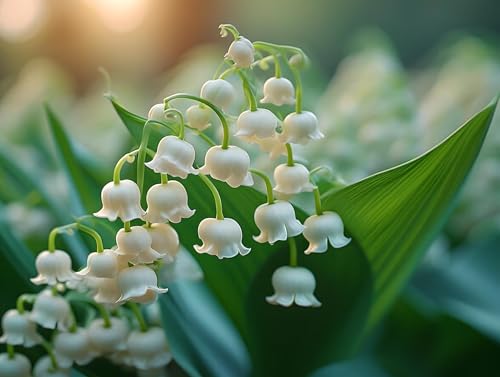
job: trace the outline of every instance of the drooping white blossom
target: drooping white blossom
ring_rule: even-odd
[[[261,232],[259,236],[254,236],[255,241],[262,243],[268,243],[273,244],[277,241],[285,241],[287,238],[296,236],[303,232],[304,226],[296,219],[294,207],[289,202],[277,200],[272,204],[261,204],[255,211],[254,218],[255,223]]]
[[[227,52],[223,57],[230,59],[234,62],[235,66],[241,68],[249,68],[254,61],[254,57],[255,49],[253,45],[249,40],[245,38],[240,36],[235,40],[231,44]]]
[[[72,269],[72,264],[70,256],[65,251],[59,250],[54,250],[53,252],[46,250],[38,254],[35,263],[38,274],[39,275],[31,279],[31,282],[37,285],[47,284],[52,285],[69,281],[76,279],[77,277]]]
[[[15,353],[13,359],[6,353],[2,353],[0,356],[0,376],[5,377],[31,377],[31,363],[27,357],[19,353]]]
[[[308,111],[304,111],[299,113],[294,112],[287,115],[283,122],[283,131],[280,136],[281,141],[285,143],[292,143],[305,145],[312,140],[318,140],[324,137],[323,133],[318,128],[318,121],[314,113]]]
[[[62,368],[70,368],[75,363],[79,365],[84,365],[89,363],[97,354],[93,349],[89,340],[87,330],[84,328],[78,328],[73,332],[60,332],[56,334],[53,340],[53,346],[55,355],[59,365]]]
[[[129,232],[122,228],[119,230],[116,236],[116,241],[117,247],[114,251],[117,255],[128,256],[130,262],[135,264],[138,263],[151,263],[162,258],[162,255],[151,247],[152,240],[148,232],[141,226],[132,226]]]
[[[313,215],[307,218],[304,223],[305,228],[303,234],[307,241],[309,241],[309,247],[304,252],[305,254],[316,253],[323,253],[327,251],[329,242],[333,248],[341,248],[350,243],[351,239],[344,235],[344,226],[341,218],[337,213],[327,211],[320,215]]]
[[[203,84],[200,92],[200,96],[205,99],[209,101],[215,105],[223,110],[227,110],[233,101],[235,97],[235,92],[233,87],[228,81],[221,79],[214,80],[209,80]]]
[[[158,368],[167,365],[173,359],[169,349],[164,331],[161,327],[151,327],[144,331],[132,331],[127,339],[128,359],[128,364],[140,369]]]
[[[101,198],[103,206],[102,209],[93,215],[97,217],[106,218],[111,221],[115,221],[119,217],[124,222],[130,221],[136,219],[141,218],[145,213],[140,204],[140,190],[136,183],[127,179],[125,180],[121,180],[119,184],[112,182],[107,183],[103,188],[101,192]]]
[[[129,331],[129,327],[125,319],[112,317],[110,320],[110,326],[106,327],[105,322],[101,317],[93,320],[88,327],[87,331],[87,335],[92,348],[101,353],[109,353],[122,351],[126,349],[126,341]]]
[[[301,164],[296,163],[292,166],[288,166],[287,164],[281,164],[276,167],[273,175],[276,185],[274,191],[285,196],[296,194],[303,192],[311,192],[315,186],[310,183],[309,176],[309,172],[307,168]]]
[[[258,143],[258,140],[273,137],[276,133],[276,129],[278,125],[278,119],[269,109],[259,108],[254,111],[248,110],[241,113],[238,118],[236,123],[238,131],[234,135],[250,143]]]
[[[31,347],[41,342],[42,338],[37,332],[36,323],[31,320],[29,311],[21,313],[15,309],[10,309],[2,316],[2,328],[3,334],[0,338],[0,343],[5,343],[13,345],[21,345],[25,347]]]
[[[264,96],[260,102],[263,103],[270,103],[279,106],[286,104],[291,105],[295,103],[295,90],[293,84],[287,79],[283,77],[278,78],[276,77],[270,77],[264,84],[263,90]]]
[[[70,307],[67,301],[62,297],[53,293],[50,289],[47,289],[38,294],[34,302],[30,317],[31,320],[37,323],[41,326],[50,329],[54,329],[56,328],[64,330],[67,326],[70,318]]]
[[[159,288],[156,273],[149,267],[141,265],[134,266],[124,269],[118,274],[118,285],[121,291],[121,295],[118,301],[119,303],[127,301],[131,301],[145,304],[155,301],[158,294],[164,293],[169,290],[166,288]]]
[[[315,278],[311,271],[303,267],[283,266],[274,271],[272,278],[272,283],[275,293],[271,296],[266,297],[267,303],[288,307],[294,304],[304,307],[319,307],[321,304],[314,295],[314,291],[316,287],[316,283]]]
[[[186,118],[189,125],[199,131],[203,131],[210,126],[210,122],[212,111],[211,109],[205,106],[201,105],[191,105],[186,111]]]
[[[239,254],[244,255],[248,254],[251,249],[246,247],[242,244],[242,231],[240,225],[234,220],[230,218],[225,218],[221,220],[213,218],[206,218],[199,223],[198,230],[198,235],[204,244],[200,245],[194,245],[195,250],[200,254],[205,253],[211,255],[215,255],[220,259],[227,258],[231,258]]]
[[[188,205],[188,198],[187,191],[181,183],[170,179],[167,183],[158,184],[151,186],[147,193],[146,198],[148,205],[147,211],[143,219],[152,223],[160,223],[168,221],[175,223],[179,223],[182,219],[191,217],[195,212],[195,210],[190,209]]]
[[[249,170],[250,166],[250,157],[246,151],[236,146],[230,146],[226,149],[224,149],[220,146],[212,146],[207,152],[205,158],[205,163],[200,169],[200,173],[212,176],[215,179],[226,182],[229,185],[234,188],[241,186],[252,186],[254,182]]]
[[[157,173],[161,173],[185,179],[190,174],[198,174],[198,170],[192,167],[195,159],[195,149],[191,144],[175,136],[169,135],[161,139],[158,145],[156,153],[151,161],[146,163],[145,165]]]

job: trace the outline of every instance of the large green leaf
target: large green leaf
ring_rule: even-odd
[[[405,283],[431,241],[440,230],[453,206],[455,199],[479,152],[495,111],[497,101],[494,101],[440,144],[423,155],[402,165],[374,175],[329,195],[325,195],[324,202],[325,208],[337,211],[342,217],[346,227],[363,248],[370,263],[374,280],[374,294],[368,327],[370,328],[380,319]]]

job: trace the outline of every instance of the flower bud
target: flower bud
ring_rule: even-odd
[[[248,142],[252,143],[256,143],[256,139],[260,139],[272,137],[274,136],[278,125],[278,120],[274,114],[270,110],[261,108],[254,111],[247,110],[240,114],[236,122],[238,130],[235,134],[235,136],[239,137]]]
[[[150,327],[146,332],[134,331],[130,333],[127,342],[127,347],[129,354],[128,362],[133,366],[139,369],[157,368],[167,365],[172,359],[172,358],[163,329],[159,327]]]
[[[94,319],[88,327],[87,335],[92,348],[101,353],[108,353],[126,350],[126,340],[128,335],[129,329],[128,325],[124,319],[116,318],[112,317],[110,320],[111,326],[106,328],[103,318]]]
[[[31,377],[31,363],[27,357],[19,353],[15,353],[13,359],[6,353],[2,353],[0,356],[0,377]]]
[[[262,204],[255,210],[254,219],[257,226],[262,233],[258,236],[254,236],[254,240],[260,243],[269,242],[267,243],[273,244],[277,241],[285,241],[287,238],[296,236],[303,232],[304,227],[296,218],[294,208],[289,202],[283,201],[277,201],[272,204]]]
[[[71,368],[64,368],[59,365],[56,369],[52,364],[52,360],[47,354],[36,361],[33,371],[33,377],[71,377]]]
[[[197,170],[192,167],[195,159],[195,149],[191,144],[175,136],[170,135],[161,139],[158,145],[157,151],[153,159],[144,165],[150,168],[156,173],[161,173],[185,179],[190,174],[198,174]]]
[[[37,285],[47,284],[50,285],[54,285],[60,282],[66,282],[77,278],[72,270],[72,264],[71,259],[66,252],[59,250],[55,250],[54,252],[44,251],[38,254],[35,263],[38,274],[35,278],[31,278],[31,282]]]
[[[165,114],[165,105],[162,103],[158,103],[160,104],[156,104],[151,107],[148,113],[148,120],[150,120],[160,122],[165,122],[166,119]]]
[[[76,274],[83,276],[90,276],[98,278],[111,278],[115,277],[118,272],[118,262],[117,257],[114,251],[110,249],[107,249],[102,252],[94,252],[88,255],[87,262],[87,266]]]
[[[171,226],[167,224],[155,223],[150,226],[145,228],[148,232],[152,240],[151,247],[159,253],[163,255],[163,263],[172,263],[179,251],[180,245],[179,241],[179,237],[177,233]]]
[[[212,176],[215,179],[223,181],[233,188],[239,187],[240,185],[249,186],[253,185],[253,178],[249,172],[250,162],[250,157],[246,151],[236,146],[230,146],[226,149],[224,149],[220,146],[212,146],[207,152],[205,158],[205,164],[200,169],[200,173]]]
[[[228,81],[221,79],[214,80],[209,80],[202,85],[200,96],[203,98],[214,104],[216,106],[224,110],[225,110],[230,106],[233,101],[235,97],[235,92],[232,86]]]
[[[16,309],[6,311],[2,318],[2,325],[3,335],[0,339],[0,343],[4,343],[14,345],[21,345],[25,347],[31,347],[40,343],[42,339],[37,332],[36,323],[30,320],[30,313],[25,312],[20,314]]]
[[[275,169],[273,174],[276,185],[274,189],[277,193],[284,194],[285,196],[299,193],[312,191],[314,187],[309,180],[309,172],[305,166],[295,163],[292,167],[285,164],[278,165]]]
[[[309,243],[309,247],[305,250],[305,254],[316,253],[323,253],[327,251],[329,242],[333,248],[340,248],[346,246],[352,239],[344,236],[344,226],[341,218],[336,212],[325,212],[321,215],[313,215],[307,218],[304,223],[305,228],[303,233],[304,237]]]
[[[128,300],[141,303],[149,303],[155,301],[157,293],[164,293],[168,291],[168,289],[158,287],[157,277],[155,272],[147,266],[138,265],[121,270],[118,276],[118,285],[122,293],[117,302],[120,303]]]
[[[197,105],[191,105],[186,111],[186,118],[190,126],[198,130],[198,131],[202,131],[209,127],[210,125],[211,114],[212,110],[208,107]]]
[[[49,290],[47,289],[38,294],[36,298],[30,315],[30,319],[45,328],[54,329],[56,328],[64,330],[68,322],[70,314],[70,307],[67,301],[62,297],[54,294]]]
[[[231,258],[239,254],[244,255],[248,254],[251,249],[246,247],[242,244],[242,231],[240,226],[235,220],[228,218],[220,220],[213,218],[206,218],[199,223],[198,230],[198,235],[204,244],[200,245],[194,245],[194,249],[199,253],[207,253],[210,255],[215,255],[220,259],[227,258]]]
[[[289,113],[283,122],[283,131],[280,137],[282,142],[287,143],[306,144],[311,140],[318,140],[324,137],[323,133],[319,131],[317,117],[311,112],[306,111],[299,113]]]
[[[195,210],[190,209],[188,205],[188,198],[187,191],[181,183],[170,179],[167,183],[153,185],[148,191],[146,196],[146,200],[148,204],[148,208],[146,214],[143,219],[152,223],[162,223],[168,221],[175,223],[179,223],[182,219],[191,217],[195,212]]]
[[[53,342],[54,352],[59,365],[62,368],[70,368],[74,362],[79,365],[83,365],[87,364],[97,355],[93,350],[90,343],[86,329],[79,328],[74,332],[60,332],[55,335]]]
[[[132,226],[129,232],[122,229],[119,230],[116,237],[117,248],[113,251],[119,255],[128,256],[131,263],[151,263],[162,258],[161,254],[151,248],[152,240],[148,232],[141,226]]]
[[[319,307],[321,304],[314,295],[316,284],[315,278],[311,271],[302,267],[283,266],[274,271],[272,278],[272,284],[275,291],[274,295],[266,297],[266,301],[271,304],[288,307],[295,303],[296,305],[304,307]]]
[[[254,61],[254,54],[255,50],[253,44],[247,39],[243,37],[238,37],[238,39],[234,40],[231,44],[227,52],[223,57],[230,59],[234,62],[235,66],[241,68],[249,68]]]
[[[130,220],[141,218],[145,213],[140,204],[140,191],[136,183],[130,180],[121,180],[119,184],[114,184],[114,182],[110,182],[104,186],[101,193],[101,197],[103,208],[93,215],[97,217],[106,218],[111,221],[115,221],[119,217],[123,222],[132,221]]]
[[[260,102],[263,103],[270,103],[279,106],[286,104],[291,105],[295,103],[295,97],[294,99],[295,90],[293,84],[287,79],[283,77],[278,78],[276,77],[270,77],[264,84],[263,90],[264,96]]]

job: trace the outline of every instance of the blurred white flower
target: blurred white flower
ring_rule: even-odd
[[[143,217],[143,219],[152,223],[161,223],[167,221],[178,223],[184,218],[190,218],[195,212],[195,210],[190,209],[188,205],[188,198],[187,191],[181,183],[170,179],[167,183],[157,184],[153,185],[148,191],[146,196],[146,200],[148,204],[148,208],[146,213]]]
[[[211,109],[203,105],[197,105],[193,105],[189,107],[186,111],[186,118],[190,126],[200,131],[204,130],[210,126],[210,122],[212,111]]]
[[[49,329],[53,329],[57,328],[62,330],[66,329],[70,316],[70,307],[67,301],[62,297],[53,293],[50,289],[46,289],[37,295],[29,318],[41,326]]]
[[[309,242],[309,247],[304,252],[305,254],[318,253],[323,253],[327,251],[329,242],[333,248],[341,248],[350,243],[351,238],[345,237],[344,232],[344,226],[341,218],[337,213],[327,211],[320,215],[313,215],[307,218],[304,223],[304,230],[303,234],[305,239]]]
[[[129,353],[128,364],[140,369],[158,368],[167,365],[173,359],[169,349],[164,331],[161,327],[151,327],[146,331],[132,331],[128,337],[126,345]]]
[[[199,254],[206,253],[210,255],[215,255],[220,259],[227,258],[231,258],[239,254],[244,255],[248,254],[251,249],[246,247],[242,244],[242,231],[240,226],[234,219],[226,218],[220,220],[213,218],[206,218],[199,223],[198,230],[198,235],[204,244],[200,245],[194,245],[194,248]]]
[[[207,152],[205,156],[205,164],[200,169],[200,173],[211,176],[215,179],[223,181],[233,188],[239,187],[240,185],[249,186],[253,185],[254,181],[249,171],[250,163],[250,157],[246,151],[236,146],[230,146],[226,149],[224,149],[220,146],[212,146]]]
[[[119,230],[116,236],[116,241],[117,247],[114,251],[116,254],[128,257],[131,263],[151,263],[162,258],[162,255],[151,247],[152,241],[151,237],[145,228],[141,226],[134,226],[127,232],[123,228]]]
[[[145,228],[148,232],[152,240],[151,247],[163,256],[162,261],[165,263],[172,263],[179,251],[180,245],[179,241],[179,237],[176,231],[169,224],[154,223],[150,226]]]
[[[117,302],[131,301],[145,304],[155,301],[158,294],[167,292],[169,290],[165,288],[159,288],[158,285],[156,273],[150,268],[146,266],[139,265],[127,268],[121,271],[118,276],[118,285],[122,293]]]
[[[33,377],[71,377],[71,368],[64,368],[60,366],[56,369],[53,367],[51,358],[47,355],[37,360],[33,369]]]
[[[87,332],[88,339],[95,350],[101,353],[110,353],[125,350],[126,348],[126,341],[129,331],[129,327],[125,319],[112,317],[110,320],[112,326],[106,327],[103,318],[94,319],[88,327]]]
[[[234,100],[236,95],[233,87],[228,81],[221,79],[217,79],[215,80],[209,80],[203,84],[201,89],[200,96],[205,99],[212,103],[216,106],[224,110],[228,108]]]
[[[316,284],[315,278],[311,271],[303,267],[283,266],[274,271],[272,278],[272,284],[275,291],[274,295],[266,297],[267,302],[276,305],[288,307],[295,303],[296,305],[304,307],[319,307],[321,304],[314,295]]]
[[[48,251],[47,250],[38,254],[35,263],[38,274],[38,276],[31,278],[31,282],[37,285],[47,284],[50,285],[54,285],[60,282],[65,282],[77,279],[77,277],[72,269],[72,264],[70,256],[65,252],[60,250]]]
[[[14,345],[21,345],[25,347],[31,347],[41,342],[42,338],[37,332],[36,323],[31,320],[29,312],[20,313],[15,309],[10,309],[2,316],[2,326],[3,334],[0,339],[0,343],[4,343]]]
[[[296,236],[303,232],[304,226],[296,219],[294,207],[288,201],[281,201],[277,200],[272,204],[263,204],[256,208],[254,215],[254,219],[257,226],[261,232],[259,236],[254,236],[254,240],[261,243],[267,242],[273,244],[277,241],[285,241],[287,238]]]
[[[101,198],[103,206],[102,209],[93,215],[97,217],[106,218],[111,221],[115,221],[119,217],[124,222],[130,221],[135,219],[142,218],[145,212],[140,205],[140,190],[136,183],[127,179],[125,180],[121,180],[119,184],[112,182],[107,183],[103,188],[101,192]]]
[[[151,107],[148,113],[147,119],[159,122],[165,122],[166,119],[165,114],[165,105],[162,103],[158,103],[160,104],[156,104]]]
[[[93,252],[87,256],[87,263],[86,267],[77,273],[80,276],[90,276],[98,278],[114,278],[118,272],[118,262],[117,257],[114,251],[115,250],[107,249],[102,252]]]
[[[19,353],[15,353],[13,359],[6,353],[2,353],[0,356],[0,376],[5,377],[31,377],[31,363],[27,357]]]
[[[291,105],[295,103],[295,97],[294,99],[295,90],[293,84],[287,78],[281,77],[279,78],[275,77],[271,77],[264,82],[263,90],[264,96],[260,102],[263,103],[270,103],[279,106],[286,104]]]
[[[55,355],[59,365],[62,368],[70,368],[75,363],[79,365],[84,365],[89,363],[97,354],[92,348],[88,336],[86,328],[77,328],[76,332],[60,332],[56,334],[53,340],[53,346]]]
[[[175,136],[169,135],[160,140],[156,153],[153,159],[145,164],[148,167],[157,173],[161,173],[185,179],[190,174],[198,174],[198,170],[192,167],[195,159],[195,149],[191,144]]]

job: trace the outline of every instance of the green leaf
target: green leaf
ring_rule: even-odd
[[[159,301],[161,306],[163,323],[175,361],[191,376],[218,376],[222,377],[243,376],[249,375],[250,367],[249,357],[244,344],[224,312],[203,282],[199,281],[179,281],[168,284],[169,293],[161,296]]]
[[[440,144],[423,155],[402,165],[374,175],[325,197],[323,208],[336,211],[342,216],[345,226],[365,251],[370,264],[374,280],[374,296],[367,329],[374,326],[384,313],[400,291],[432,240],[442,227],[453,206],[458,193],[473,164],[477,157],[488,129],[497,104],[495,100]]]

